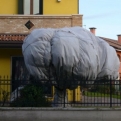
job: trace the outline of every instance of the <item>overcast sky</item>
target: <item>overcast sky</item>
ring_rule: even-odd
[[[89,30],[90,27],[94,27],[97,28],[96,31],[96,35],[99,36],[100,36],[113,39],[117,39],[117,35],[120,34],[121,34],[121,0],[79,0],[79,13],[82,14],[83,14],[83,27]]]

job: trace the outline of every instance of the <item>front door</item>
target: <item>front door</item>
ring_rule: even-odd
[[[16,89],[17,87],[16,83],[17,85],[19,81],[23,81],[24,82],[28,80],[29,80],[29,74],[27,70],[24,62],[24,58],[22,57],[12,57],[12,91]]]

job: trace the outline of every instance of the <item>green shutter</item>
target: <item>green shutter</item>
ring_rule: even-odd
[[[39,0],[39,14],[43,14],[43,0]]]
[[[23,10],[23,0],[18,0],[18,14],[23,14],[24,13]]]

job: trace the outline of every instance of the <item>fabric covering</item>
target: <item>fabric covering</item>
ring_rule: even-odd
[[[72,88],[70,83],[75,80],[75,82],[80,79],[87,80],[93,80],[105,78],[110,79],[114,79],[118,78],[118,74],[119,66],[120,63],[116,53],[115,49],[113,48],[106,42],[102,39],[92,34],[92,33],[85,29],[81,27],[70,27],[66,28],[62,28],[58,29],[46,28],[36,29],[31,32],[25,39],[22,46],[22,50],[24,58],[25,64],[27,68],[31,75],[40,79],[46,79],[51,78],[58,77],[57,82],[62,88],[64,84],[68,86],[65,87]]]

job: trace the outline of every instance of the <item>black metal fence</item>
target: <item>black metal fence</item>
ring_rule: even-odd
[[[52,81],[48,80],[47,81],[43,80],[35,80],[31,81],[27,80],[14,80],[4,79],[0,79],[0,107],[10,106],[11,107],[52,107],[52,104],[56,102],[52,101],[54,100],[54,96],[56,91],[57,84],[56,81]],[[121,105],[121,80],[103,80],[97,81],[91,80],[85,81],[79,80],[77,84],[75,89],[72,90],[66,89],[66,91],[62,91],[65,93],[64,96],[64,101],[61,102],[59,102],[62,106],[63,107],[69,106],[72,107],[79,107],[77,108],[86,107],[120,107]],[[67,101],[65,101],[65,96],[67,99]]]

